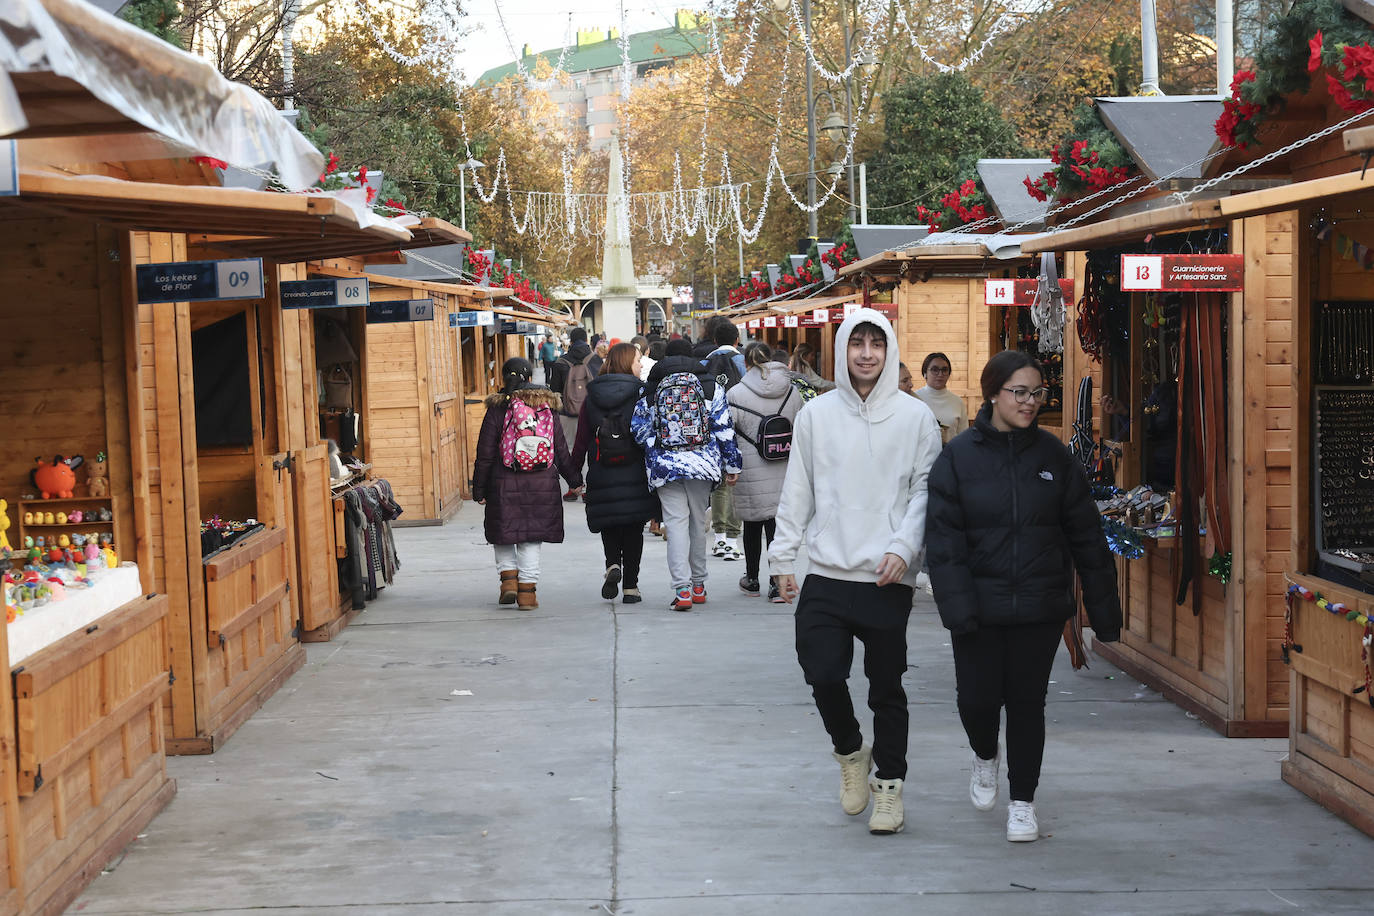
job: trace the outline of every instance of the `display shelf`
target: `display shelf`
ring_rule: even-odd
[[[52,511],[57,507],[75,507],[79,510],[89,505],[109,510],[113,505],[110,496],[85,496],[47,499],[22,499],[16,502],[13,514],[17,537],[12,539],[15,545],[11,560],[22,559],[27,550],[22,547],[27,536],[41,534],[45,536],[51,533],[83,533],[90,530],[102,531],[113,530],[114,518],[106,520],[84,519],[80,521],[52,522],[24,522],[25,511],[37,514]]]
[[[75,497],[40,499],[21,499],[18,504],[31,506],[42,505],[56,505],[91,502],[98,502],[109,503],[112,498],[108,496],[73,496]]]
[[[89,521],[84,520],[77,522],[55,523],[25,523],[24,528],[48,528],[79,529],[88,526],[106,526],[113,525],[113,519],[102,521]]]

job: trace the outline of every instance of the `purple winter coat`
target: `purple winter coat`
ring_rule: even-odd
[[[509,395],[502,393],[489,396],[486,400],[487,409],[478,439],[473,475],[473,499],[485,501],[485,535],[489,543],[504,545],[528,542],[562,542],[564,538],[562,491],[558,479],[560,473],[572,488],[583,483],[580,470],[571,463],[568,446],[555,416],[553,434],[555,466],[539,471],[515,471],[505,466],[501,459],[501,441]],[[542,386],[531,386],[519,390],[520,398],[534,408],[547,406],[557,415],[561,401],[557,394]]]

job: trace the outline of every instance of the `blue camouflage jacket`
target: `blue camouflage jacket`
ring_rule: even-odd
[[[724,474],[740,473],[742,463],[724,390],[710,379],[703,379],[703,388],[710,400],[711,436],[704,445],[695,448],[667,449],[657,447],[655,432],[655,397],[659,383],[667,376],[676,372],[692,372],[701,378],[705,371],[700,362],[687,357],[666,357],[655,365],[646,384],[644,395],[636,404],[631,422],[632,432],[637,442],[645,451],[645,463],[650,486],[655,489],[676,480],[708,480],[719,484]]]

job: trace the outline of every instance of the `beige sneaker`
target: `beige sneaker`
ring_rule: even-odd
[[[904,827],[904,808],[902,798],[903,779],[887,780],[873,779],[870,787],[873,797],[873,810],[870,816],[869,829],[872,834],[885,835],[901,832]]]
[[[840,798],[845,813],[851,815],[859,815],[867,808],[869,800],[869,776],[871,768],[871,746],[863,745],[859,750],[847,755],[832,754],[841,767],[842,779]]]

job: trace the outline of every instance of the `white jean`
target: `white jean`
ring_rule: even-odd
[[[677,591],[704,584],[707,578],[706,544],[710,518],[710,498],[712,483],[706,480],[682,480],[667,483],[658,489],[667,541],[667,559],[673,590]]]
[[[541,550],[542,542],[523,542],[511,545],[494,545],[496,564],[499,572],[514,569],[518,571],[518,583],[537,583],[539,579]]]

